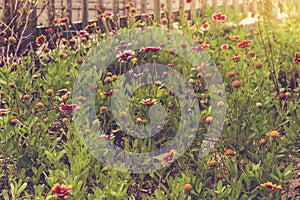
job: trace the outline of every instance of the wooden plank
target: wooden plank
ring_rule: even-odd
[[[200,10],[200,14],[202,17],[205,13],[206,8],[207,4],[207,0],[203,0],[201,1]]]
[[[212,3],[212,7],[215,8],[217,7],[217,0],[212,0],[211,3]]]
[[[229,7],[228,2],[228,0],[223,0],[222,5],[225,11],[229,10],[228,9],[228,5]]]
[[[85,27],[88,23],[88,15],[89,17],[88,12],[88,0],[83,0],[82,3],[82,26]]]
[[[166,8],[169,13],[172,12],[172,0],[166,0]]]
[[[51,26],[53,23],[53,21],[55,17],[54,13],[55,15],[55,0],[49,0],[48,3],[47,7],[48,15],[49,25]]]
[[[147,7],[146,0],[141,0],[141,13],[146,13],[147,11]]]
[[[71,23],[72,21],[72,0],[66,0],[66,11],[67,13],[66,14],[70,21]]]
[[[160,0],[154,0],[154,20],[157,20],[159,23],[160,19]]]
[[[232,5],[233,9],[237,12],[239,11],[239,0],[232,0]]]

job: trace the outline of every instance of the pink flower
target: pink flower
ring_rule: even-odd
[[[7,109],[0,109],[0,116],[3,116],[9,113],[10,111]]]
[[[116,50],[122,50],[126,48],[132,44],[130,43],[122,45],[120,45],[115,47]]]
[[[227,44],[223,44],[221,47],[222,52],[223,51],[227,49],[229,49],[229,45]]]
[[[118,60],[118,62],[126,62],[126,61],[134,56],[134,51],[131,50],[127,50],[122,53],[116,55],[118,56],[116,56]]]
[[[238,62],[241,58],[241,56],[234,56],[230,59],[233,61]]]
[[[192,53],[195,53],[209,48],[209,45],[203,44],[197,47],[193,47],[192,49]]]
[[[80,108],[78,105],[74,104],[67,104],[61,103],[60,106],[60,111],[70,111],[79,110]]]
[[[108,135],[103,134],[99,136],[101,137],[99,138],[107,139],[105,140],[110,140],[116,137],[115,136],[115,135],[112,134]]]
[[[165,165],[169,163],[172,163],[174,160],[176,151],[175,150],[171,150],[170,152],[165,154],[165,156],[163,156],[162,161],[163,165]]]
[[[62,96],[59,100],[61,101],[65,101],[66,100],[70,97],[71,93],[72,92],[67,92],[66,94]]]
[[[296,52],[294,55],[294,60],[293,58],[294,63],[300,64],[300,52]]]
[[[227,18],[227,16],[222,14],[221,12],[217,12],[219,13],[214,13],[212,16],[212,20],[216,22],[222,22],[226,20]]]
[[[157,104],[157,99],[152,99],[152,101],[149,97],[148,99],[143,99],[139,102],[142,103],[144,105],[148,105],[149,106]]]
[[[143,53],[150,52],[158,52],[162,49],[159,47],[148,47],[140,49],[140,52],[145,52]]]
[[[239,45],[238,43],[237,48],[242,48],[248,46],[252,43],[252,40],[246,40],[242,41]]]
[[[89,35],[89,33],[87,31],[81,30],[77,32],[77,35],[80,37],[85,37]]]
[[[151,18],[151,17],[148,13],[144,13],[143,15],[142,13],[142,17],[146,18],[147,19]]]
[[[191,3],[192,0],[187,0],[184,2],[188,3]]]
[[[202,31],[208,31],[210,27],[210,25],[206,22],[202,24],[200,28],[201,28]]]

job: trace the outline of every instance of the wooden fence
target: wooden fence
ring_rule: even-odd
[[[97,9],[100,5],[104,5],[106,8],[106,12],[110,12],[117,16],[117,15],[126,16],[126,12],[125,5],[130,1],[134,3],[137,10],[137,14],[148,13],[153,13],[156,19],[160,18],[161,9],[160,4],[164,3],[167,10],[174,12],[178,12],[180,9],[187,10],[194,14],[204,12],[206,8],[215,8],[217,11],[219,7],[227,10],[231,8],[238,12],[245,13],[250,12],[255,14],[257,10],[257,0],[192,0],[191,3],[186,3],[185,0],[46,0],[37,0],[37,4],[35,14],[33,17],[39,16],[35,22],[36,26],[49,26],[54,19],[60,17],[68,17],[72,23],[76,23],[80,22],[84,27],[89,21],[97,21]],[[274,0],[263,0],[266,9],[265,10],[271,13]],[[19,0],[2,0],[2,10],[6,7],[8,3]]]

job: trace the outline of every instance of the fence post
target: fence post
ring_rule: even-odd
[[[53,23],[53,21],[55,17],[54,18],[55,8],[55,0],[49,0],[48,3],[47,7],[48,15],[49,25],[51,26]]]
[[[212,7],[215,8],[217,7],[217,0],[212,0]]]
[[[265,0],[264,3],[264,7],[263,5],[264,9],[264,14],[268,17],[272,18],[275,17],[275,13],[273,11],[273,0]]]
[[[72,21],[72,0],[67,0],[66,3],[66,11],[67,13],[66,14],[70,21],[71,23]]]
[[[159,23],[160,21],[160,0],[154,0],[154,19],[158,21]]]
[[[184,8],[185,10],[184,5],[184,0],[179,0],[179,12],[181,9],[184,14]]]
[[[146,7],[146,1],[148,0],[141,0],[141,12],[142,14],[147,12]]]
[[[251,10],[252,16],[253,16],[259,12],[257,12],[257,8],[256,1],[254,0],[252,0],[249,6],[250,8],[250,12]]]
[[[207,3],[207,0],[201,0],[200,11],[201,16],[203,16],[205,12]]]
[[[239,11],[239,0],[232,0],[232,5],[233,9],[237,12]]]
[[[227,11],[228,9],[228,1],[227,0],[223,0],[223,2],[222,2],[224,10]]]
[[[167,0],[166,3],[166,8],[169,14],[173,13],[172,12],[172,0]]]
[[[88,23],[88,0],[83,0],[83,4],[82,9],[83,7],[82,14],[82,27],[85,27]]]

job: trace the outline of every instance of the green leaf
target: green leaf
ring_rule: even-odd
[[[162,191],[158,190],[155,190],[155,196],[157,200],[162,200],[166,199],[166,198]]]
[[[27,183],[23,183],[21,187],[18,189],[17,194],[18,196],[26,189],[27,185]]]

